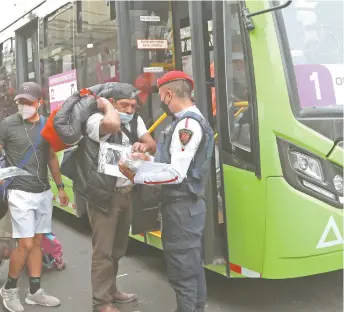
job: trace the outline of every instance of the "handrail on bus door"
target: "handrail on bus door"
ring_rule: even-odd
[[[165,113],[163,113],[154,123],[149,129],[148,132],[151,133],[156,130],[157,127],[167,118],[167,114]],[[236,117],[248,107],[248,101],[244,101],[240,102],[235,102],[234,105],[236,107],[241,107],[235,115],[235,117]],[[215,141],[217,139],[218,135],[218,133],[216,133],[214,137]]]
[[[240,108],[234,115],[235,119],[237,117],[246,110],[248,109],[245,107],[240,107]]]
[[[149,133],[151,133],[156,130],[157,127],[167,118],[167,114],[165,113],[163,113],[154,123],[148,130]],[[215,141],[218,136],[218,134],[217,132],[214,136]]]
[[[156,130],[157,127],[167,118],[167,114],[165,113],[161,115],[148,130],[149,133],[151,133],[155,130]]]
[[[241,101],[239,102],[234,102],[234,107],[248,107],[248,101]]]

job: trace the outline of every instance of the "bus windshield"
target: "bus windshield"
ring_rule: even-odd
[[[285,27],[295,74],[298,97],[298,103],[292,103],[298,106],[293,110],[302,117],[342,118],[343,114],[344,96],[344,66],[343,41],[344,35],[343,31],[344,11],[343,1],[339,0],[318,0],[314,1],[308,0],[294,0],[291,5],[282,11]]]

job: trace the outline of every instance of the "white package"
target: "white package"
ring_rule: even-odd
[[[14,166],[10,167],[2,168],[0,170],[0,180],[1,180],[17,176],[27,176],[31,175],[31,174],[24,170],[16,167]]]
[[[123,164],[137,174],[142,174],[149,173],[160,172],[164,170],[169,170],[171,166],[170,164],[165,164],[148,161],[138,160],[132,159],[129,157],[125,157],[121,160],[125,163]]]

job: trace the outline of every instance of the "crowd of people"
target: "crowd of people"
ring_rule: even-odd
[[[214,132],[191,98],[195,82],[182,71],[170,71],[157,81],[162,108],[174,120],[161,134],[157,145],[148,131],[143,120],[136,111],[139,92],[133,85],[122,83],[112,83],[116,88],[94,98],[96,110],[85,104],[73,107],[71,123],[81,122],[79,116],[87,117],[82,125],[86,133],[77,144],[73,157],[69,158],[75,170],[67,176],[72,177],[75,196],[83,199],[92,230],[92,245],[93,249],[91,275],[93,312],[119,312],[114,303],[129,303],[138,299],[139,294],[126,293],[118,288],[116,281],[120,260],[126,252],[132,215],[132,198],[134,185],[156,186],[161,185],[160,193],[162,222],[162,240],[168,279],[176,294],[177,312],[204,312],[207,294],[203,260],[202,237],[205,223],[206,205],[204,198],[206,178],[210,169],[210,161],[214,148]],[[32,82],[22,83],[14,100],[18,106],[18,111],[2,120],[0,124],[0,148],[6,152],[6,167],[14,166],[24,170],[30,175],[21,175],[1,181],[3,192],[3,200],[7,203],[12,229],[12,238],[16,240],[16,246],[9,255],[9,269],[7,281],[0,291],[4,307],[11,312],[25,311],[19,297],[18,278],[24,266],[28,267],[29,287],[25,300],[26,305],[59,306],[61,301],[41,288],[42,260],[42,240],[52,232],[53,197],[48,177],[49,169],[58,189],[61,205],[68,205],[69,200],[62,182],[60,166],[54,148],[42,135],[42,131],[47,124],[46,118],[39,115],[39,107],[43,103],[41,87]],[[121,160],[117,166],[123,177],[114,176],[99,171],[99,150],[104,143],[121,145],[130,149],[132,158],[164,164],[159,172],[134,173]],[[54,120],[56,129],[61,126],[65,111],[61,109]]]

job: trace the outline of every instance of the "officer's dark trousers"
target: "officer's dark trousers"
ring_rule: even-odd
[[[168,279],[176,294],[177,304],[177,312],[188,312],[203,311],[205,306],[207,293],[205,276],[205,272],[203,267],[202,238],[204,227],[206,210],[206,206],[204,200],[194,201],[189,199],[162,205],[162,220],[163,224],[162,237],[165,258],[167,269]]]
[[[93,250],[91,276],[93,304],[95,309],[104,305],[111,303],[114,294],[117,290],[116,278],[119,266],[118,261],[125,255],[128,242],[128,238],[132,214],[132,210],[131,193],[123,194],[114,191],[109,214],[104,213],[91,205],[88,205],[87,210],[92,230],[92,244]]]

